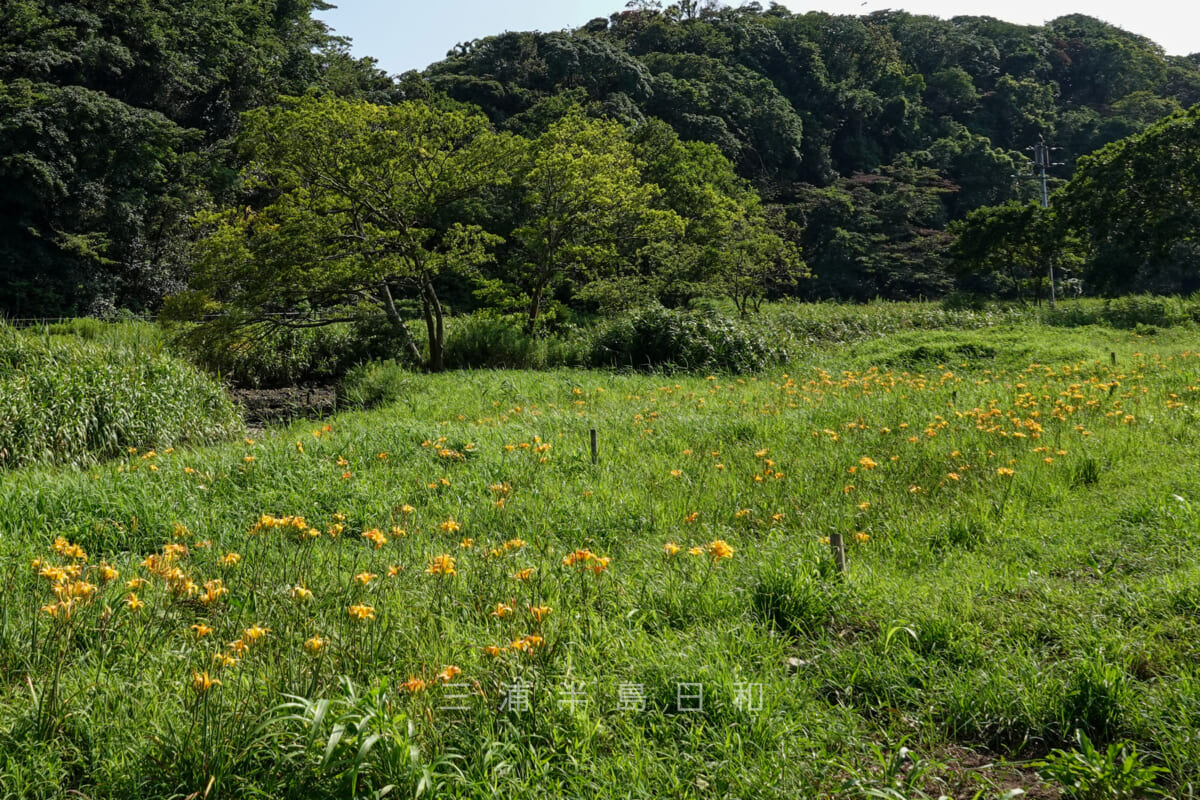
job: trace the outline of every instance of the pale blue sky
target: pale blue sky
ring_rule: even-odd
[[[339,7],[319,15],[340,34],[351,38],[354,55],[376,57],[381,68],[391,73],[421,68],[442,58],[456,43],[503,32],[530,30],[550,31],[579,27],[593,18],[624,9],[624,0],[420,0],[334,0]],[[841,14],[863,14],[888,8],[948,18],[957,15],[988,15],[1023,24],[1038,24],[1072,12],[1088,14],[1156,41],[1170,54],[1182,55],[1200,51],[1200,5],[1194,0],[1009,0],[1000,3],[975,0],[818,0],[814,2],[786,0],[782,3],[796,13],[815,10]]]

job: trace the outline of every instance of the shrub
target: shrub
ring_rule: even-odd
[[[790,571],[776,567],[760,576],[752,594],[752,606],[763,621],[784,633],[814,637],[819,635],[833,620],[841,592],[839,585],[822,576],[815,570]]]
[[[1115,298],[1106,302],[1100,318],[1111,327],[1122,329],[1134,329],[1140,325],[1166,327],[1185,320],[1185,316],[1176,312],[1166,298],[1144,295]]]
[[[1152,765],[1143,764],[1135,746],[1127,743],[1110,743],[1106,750],[1099,750],[1082,731],[1076,731],[1078,749],[1067,751],[1056,749],[1044,760],[1033,764],[1044,778],[1056,781],[1061,786],[1065,796],[1079,800],[1128,800],[1162,795],[1155,784],[1158,778],[1165,770]]]
[[[338,323],[314,328],[282,328],[265,332],[246,330],[232,334],[199,326],[179,329],[173,338],[173,344],[184,356],[211,374],[218,375],[229,385],[239,388],[273,388],[308,383],[331,383],[344,375],[351,366],[378,355],[378,335],[362,326],[349,323]]]
[[[107,346],[73,337],[23,334],[0,325],[0,465],[9,467],[45,463],[84,464],[114,456],[130,447],[157,447],[207,443],[231,436],[242,429],[235,407],[219,385],[186,363],[158,349]]]
[[[1078,663],[1069,679],[1061,713],[1061,722],[1064,732],[1078,730],[1100,743],[1106,744],[1115,740],[1125,723],[1125,716],[1131,693],[1128,677],[1120,667],[1097,659],[1091,659]]]
[[[383,361],[365,364],[352,368],[338,385],[338,405],[342,407],[375,408],[394,403],[411,393],[416,377],[414,373],[395,361]]]
[[[484,312],[454,319],[449,330],[444,358],[446,368],[484,368],[535,369],[580,366],[586,362],[587,348],[582,338],[571,328],[565,328],[555,336],[536,336],[526,333],[522,325],[522,318],[502,317]]]
[[[715,312],[699,313],[664,309],[660,306],[653,306],[616,319],[601,330],[591,353],[591,364],[602,367],[628,367],[641,370],[675,368],[687,371],[723,371],[737,373],[761,370],[786,359],[786,351],[771,344],[764,335],[740,325],[730,318]]]

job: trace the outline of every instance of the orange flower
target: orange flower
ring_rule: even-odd
[[[735,550],[723,540],[714,540],[707,545],[707,551],[712,557],[715,563],[723,558],[731,558]]]
[[[228,593],[228,589],[223,586],[223,581],[219,579],[214,579],[204,583],[205,592],[199,596],[201,602],[207,605],[217,600]]]
[[[361,537],[370,541],[374,544],[376,549],[379,549],[385,545],[388,541],[386,535],[381,531],[377,529],[370,529],[362,533]]]
[[[518,571],[513,574],[511,578],[518,580],[525,581],[529,580],[536,570],[532,566]]]
[[[585,562],[596,557],[587,549],[578,549],[563,558],[562,563],[566,566],[573,566],[578,563]]]
[[[531,606],[529,610],[536,621],[541,622],[553,609],[548,606]]]
[[[435,575],[450,576],[456,575],[456,563],[454,557],[447,554],[443,554],[434,557],[425,571],[429,574]]]
[[[266,636],[271,631],[258,625],[255,625],[243,630],[243,638],[249,642],[254,642]]]
[[[210,677],[207,670],[200,672],[194,672],[192,680],[192,688],[199,693],[205,692],[216,686],[221,686],[221,680]]]
[[[400,688],[410,693],[416,693],[422,691],[426,688],[427,684],[425,680],[411,676],[410,676],[409,680],[400,684]]]
[[[668,542],[663,546],[664,553],[668,556],[673,556],[677,554],[681,549],[676,543],[672,542]]]
[[[371,606],[363,604],[356,604],[349,607],[348,612],[351,617],[360,621],[375,620],[375,609]]]
[[[437,674],[437,678],[444,683],[448,683],[460,674],[463,671],[458,666],[452,665],[446,665]]]

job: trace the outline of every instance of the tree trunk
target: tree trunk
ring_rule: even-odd
[[[385,310],[388,318],[400,334],[402,347],[419,363],[421,359],[421,354],[415,341],[396,308],[390,286],[385,282],[383,286],[383,293],[385,301]]]
[[[526,327],[526,333],[530,335],[534,334],[539,314],[545,286],[542,284],[537,287],[533,293],[529,306]]]
[[[444,370],[444,326],[443,311],[431,280],[424,278],[422,288],[422,302],[429,343],[429,358],[426,368],[432,372],[440,372]]]

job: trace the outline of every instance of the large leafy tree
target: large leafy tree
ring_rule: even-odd
[[[567,278],[583,281],[614,273],[631,260],[630,255],[638,249],[683,233],[683,220],[672,211],[655,206],[660,188],[644,180],[632,147],[618,122],[588,118],[575,110],[554,123],[531,144],[514,177],[518,194],[517,222],[510,235],[518,249],[509,281],[521,290],[527,303],[526,329],[534,332],[549,290]]]
[[[1200,105],[1167,119],[1141,133],[1111,144],[1080,160],[1075,174],[1064,188],[1060,203],[1071,226],[1080,234],[1089,249],[1088,278],[1105,292],[1148,290],[1192,292],[1200,288],[1200,153]]]
[[[682,141],[667,124],[654,119],[631,132],[631,140],[643,165],[643,176],[663,189],[659,203],[686,221],[685,235],[648,256],[641,278],[643,286],[664,303],[681,302],[700,295],[726,295],[732,299],[743,314],[756,307],[768,293],[786,291],[808,274],[794,242],[799,233],[781,215],[764,208],[757,193],[713,144]]]
[[[192,293],[176,302],[177,309],[220,311],[225,328],[255,325],[313,326],[357,317],[364,306],[385,315],[412,356],[421,357],[407,326],[402,300],[413,300],[427,329],[429,369],[442,369],[445,309],[438,295],[439,275],[471,272],[485,259],[492,237],[470,222],[482,194],[505,180],[504,164],[513,158],[512,138],[495,134],[481,115],[410,101],[387,107],[323,96],[308,96],[247,114],[240,140],[251,158],[245,173],[262,199],[248,206],[227,209],[207,216],[208,233],[197,248],[197,270]]]
[[[957,188],[930,169],[906,165],[887,167],[875,173],[860,173],[824,189],[809,188],[801,201],[788,210],[803,226],[803,256],[816,277],[806,287],[813,298],[846,297],[862,300],[883,297],[909,299],[938,296],[953,285],[945,266],[945,252],[949,238],[944,230],[945,214],[942,198]]]
[[[328,6],[319,0],[129,0],[116,3],[57,0],[5,0],[0,3],[0,311],[21,315],[99,313],[117,306],[139,310],[154,309],[164,294],[177,289],[186,269],[187,217],[208,194],[223,194],[237,170],[227,159],[226,141],[242,111],[318,84],[338,93],[387,97],[392,83],[367,60],[357,61],[311,12]]]
[[[195,195],[194,159],[185,154],[189,134],[158,113],[126,105],[103,93],[76,86],[62,87],[23,80],[0,82],[0,309],[16,316],[64,315],[105,310],[98,304],[119,297],[125,306],[144,307],[178,286],[180,257],[178,244],[183,211]]]
[[[971,212],[965,219],[952,224],[949,229],[955,237],[950,249],[951,260],[966,286],[991,293],[1024,297],[1028,291],[1039,298],[1046,288],[1053,267],[1056,282],[1073,281],[1072,272],[1079,262],[1078,241],[1062,233],[1062,221],[1055,209],[1043,208],[1038,204],[1013,201],[1006,204],[979,208]]]

